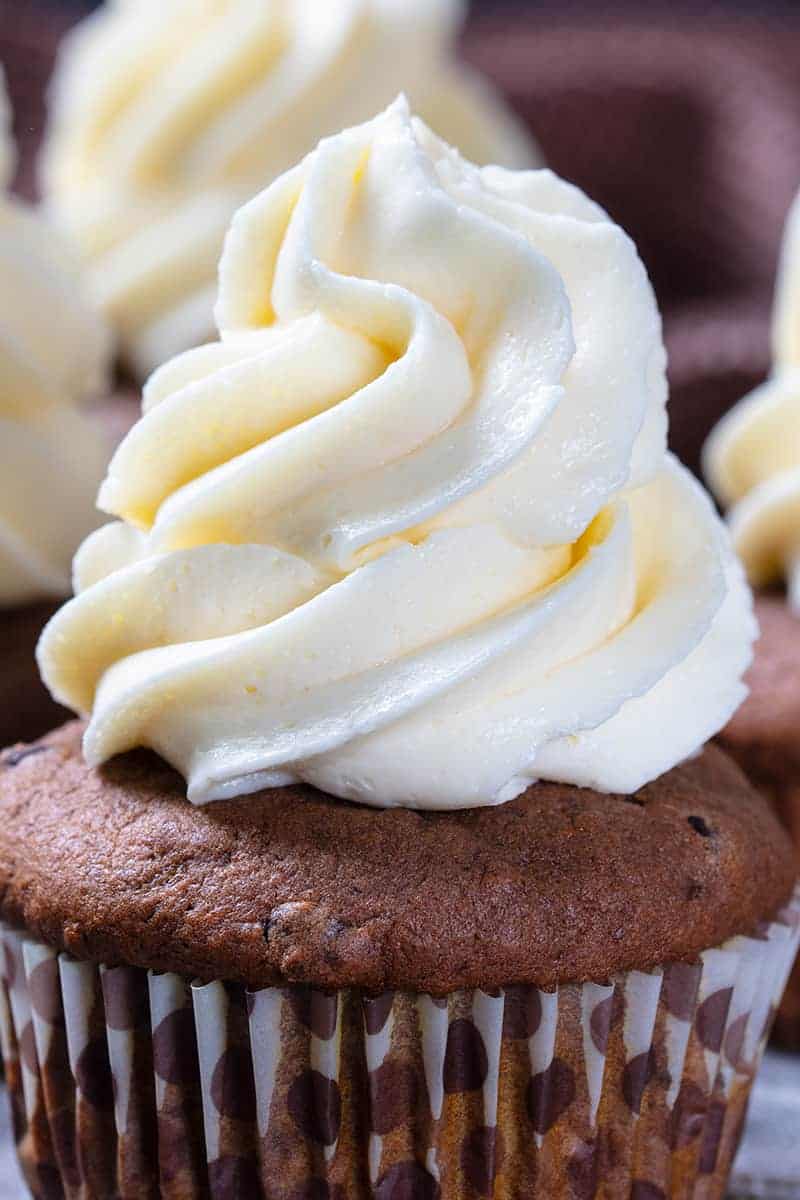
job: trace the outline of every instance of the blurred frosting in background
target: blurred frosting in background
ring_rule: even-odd
[[[124,356],[135,373],[141,377],[175,353],[212,336],[217,264],[232,212],[310,150],[320,138],[372,116],[404,89],[432,126],[475,160],[519,167],[537,161],[532,140],[480,77],[454,59],[453,44],[466,12],[464,0],[170,0],[110,0],[72,32],[62,46],[51,93],[50,124],[40,175],[49,209],[89,262],[96,297],[119,333]]]
[[[721,502],[731,508],[729,519],[734,543],[755,586],[766,586],[786,579],[791,605],[800,614],[800,194],[789,215],[778,278],[773,329],[774,370],[768,381],[737,404],[719,423],[705,447],[705,466],[708,477]]]
[[[93,501],[109,452],[109,442],[95,420],[81,410],[81,402],[100,392],[106,382],[111,359],[111,340],[105,323],[83,294],[79,268],[66,247],[38,214],[6,193],[6,185],[14,165],[14,149],[8,128],[10,115],[4,85],[0,76],[0,339],[0,607],[16,606],[49,597],[66,595],[70,589],[70,562],[77,544],[97,522]]]

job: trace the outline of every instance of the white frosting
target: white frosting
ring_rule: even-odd
[[[9,134],[8,106],[0,78],[0,449],[0,608],[21,604],[49,596],[66,595],[70,589],[70,560],[80,540],[97,524],[93,500],[106,463],[108,449],[88,418],[80,414],[76,405],[103,384],[110,359],[110,340],[103,321],[83,297],[78,269],[61,242],[35,213],[9,196],[4,189],[13,170],[14,154]]]
[[[436,129],[474,159],[526,167],[536,160],[530,138],[483,81],[455,60],[451,46],[465,12],[463,0],[184,0],[110,0],[66,39],[55,78],[42,181],[54,215],[75,239],[90,264],[97,297],[114,322],[131,365],[143,376],[169,357],[212,336],[217,262],[234,210],[310,151],[320,138],[375,114],[403,87]]]
[[[730,507],[729,522],[734,543],[754,586],[765,586],[785,578],[790,605],[800,614],[800,195],[788,217],[779,271],[773,326],[774,366],[770,379],[735,406],[716,427],[705,446],[704,463],[706,474],[722,504]]]
[[[301,780],[366,804],[445,808],[500,803],[542,776],[622,792],[634,790],[692,752],[724,725],[741,699],[754,629],[748,591],[708,497],[665,450],[665,358],[656,301],[634,246],[596,205],[548,171],[519,173],[467,165],[397,103],[375,121],[334,137],[238,213],[225,245],[217,311],[222,341],[182,355],[155,374],[145,389],[145,414],[115,455],[100,494],[103,509],[121,518],[89,538],[75,561],[77,596],[49,625],[39,649],[43,675],[57,697],[91,716],[84,747],[92,764],[137,745],[152,746],[185,774],[195,803]]]

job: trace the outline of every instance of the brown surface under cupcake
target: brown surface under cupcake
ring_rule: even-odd
[[[782,595],[764,595],[757,599],[756,610],[761,629],[754,662],[747,679],[751,693],[726,729],[720,739],[753,781],[771,800],[792,837],[800,860],[800,619],[789,610]],[[796,968],[776,1022],[776,1034],[784,1043],[800,1049],[800,968]]]
[[[156,756],[143,751],[118,758],[100,771],[87,768],[81,754],[81,724],[74,721],[31,747],[10,750],[0,760],[0,908],[4,918],[82,959],[151,967],[201,979],[225,978],[257,987],[298,980],[329,988],[401,989],[442,995],[454,989],[528,983],[547,988],[559,982],[606,978],[617,972],[687,958],[734,935],[750,933],[788,901],[797,872],[791,848],[777,821],[731,760],[714,747],[631,796],[603,795],[584,789],[541,782],[505,806],[441,813],[372,809],[335,800],[308,787],[289,787],[195,809],[186,802],[184,780]]]

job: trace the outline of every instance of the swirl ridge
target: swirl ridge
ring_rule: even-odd
[[[76,596],[49,625],[39,649],[44,678],[58,697],[91,716],[85,750],[93,763],[136,745],[151,745],[186,774],[191,800],[201,802],[301,780],[362,803],[444,808],[503,802],[542,776],[627,792],[674,764],[724,724],[740,699],[753,631],[749,596],[708,498],[665,450],[665,359],[658,313],[646,273],[630,240],[595,204],[547,170],[521,173],[469,165],[412,116],[402,99],[373,121],[330,139],[236,214],[220,267],[219,342],[181,355],[156,373],[145,388],[144,415],[114,456],[100,494],[101,507],[118,519],[88,539],[75,561]]]

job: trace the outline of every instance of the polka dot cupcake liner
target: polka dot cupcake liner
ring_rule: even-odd
[[[352,990],[329,994],[302,986],[251,991],[221,982],[194,985],[174,975],[78,962],[6,926],[0,929],[4,963],[0,997],[0,1035],[20,1163],[35,1198],[74,1200],[252,1200],[529,1200],[584,1200],[597,1196],[648,1200],[721,1198],[743,1124],[751,1085],[800,940],[800,889],[785,911],[755,934],[704,952],[697,961],[546,992],[524,986],[454,993],[442,999],[397,992],[370,998]]]

